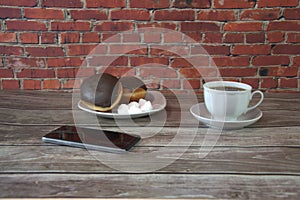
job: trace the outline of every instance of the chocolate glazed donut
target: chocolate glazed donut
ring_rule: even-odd
[[[81,85],[80,90],[81,99],[82,103],[86,105],[88,108],[99,111],[103,112],[112,110],[114,108],[118,105],[122,97],[123,89],[122,85],[115,76],[105,73],[101,74],[97,74],[92,76],[85,79]]]
[[[130,76],[126,76],[128,77],[122,77],[121,76],[120,81],[123,87],[123,92],[122,103],[128,103],[132,101],[139,101],[139,99],[144,98],[145,98],[146,94],[147,88],[143,81],[136,77]]]

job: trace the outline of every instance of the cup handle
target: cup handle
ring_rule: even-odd
[[[264,98],[264,94],[260,91],[259,90],[255,91],[251,94],[250,101],[254,95],[254,94],[258,94],[256,93],[260,94],[261,97],[259,101],[256,105],[253,106],[248,108],[246,111],[247,112],[254,109],[261,104]]]

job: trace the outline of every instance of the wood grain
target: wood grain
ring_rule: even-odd
[[[118,173],[118,169],[131,172],[136,171],[147,171],[148,167],[157,166],[157,170],[162,173],[209,173],[260,174],[289,174],[300,175],[300,153],[299,148],[277,147],[267,148],[269,147],[237,148],[214,147],[213,149],[200,149],[197,147],[191,147],[179,158],[181,150],[176,147],[163,148],[159,147],[135,147],[132,152],[136,157],[136,159],[132,159],[129,154],[117,155],[113,155],[109,153],[90,151],[83,149],[58,146],[2,146],[0,149],[1,153],[0,158],[1,168],[1,173],[42,173],[50,172],[71,173],[83,173],[87,172],[100,173]],[[210,152],[203,158],[198,157],[206,150]],[[160,169],[160,163],[173,163],[167,166],[163,165],[165,167]],[[160,154],[155,154],[158,150]],[[114,167],[113,169],[106,166]]]
[[[0,91],[0,197],[36,197],[43,198],[64,197],[137,198],[193,198],[242,199],[298,199],[300,195],[300,94],[265,94],[265,100],[259,107],[263,112],[263,117],[256,123],[248,127],[239,130],[221,131],[210,129],[195,120],[189,112],[190,105],[195,99],[188,95],[180,96],[165,94],[168,103],[166,108],[167,120],[163,123],[160,115],[135,119],[132,124],[127,121],[117,121],[94,116],[78,109],[71,93],[42,92],[34,91]],[[133,149],[131,154],[140,156],[134,162],[125,154],[118,156],[101,152],[91,151],[84,149],[48,144],[41,141],[42,136],[61,125],[72,125],[74,124],[87,127],[102,127],[103,129],[138,134],[142,137],[142,141]],[[146,174],[143,169],[150,166],[163,166]],[[197,102],[203,102],[203,96],[199,95]],[[114,166],[122,166],[125,172]],[[172,143],[175,137],[177,142]]]
[[[256,175],[193,175],[151,174],[137,174],[133,175],[129,174],[116,175],[108,174],[104,175],[100,174],[66,174],[63,176],[59,174],[8,174],[6,175],[0,175],[0,197],[14,197],[23,198],[38,197],[47,198],[71,197],[84,198],[88,197],[105,198],[187,198],[216,199],[297,199],[299,196],[300,178],[297,176],[276,176],[270,175],[266,176]]]

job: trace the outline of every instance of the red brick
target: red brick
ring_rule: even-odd
[[[76,77],[77,69],[78,68],[60,68],[58,69],[57,70],[57,78],[74,78]]]
[[[287,42],[298,43],[300,43],[300,33],[287,33]]]
[[[7,90],[14,89],[20,89],[20,84],[19,80],[2,80],[2,89],[9,89]]]
[[[47,58],[46,62],[48,67],[77,67],[81,66],[82,63],[84,59],[79,57],[64,57],[62,58]]]
[[[200,0],[202,1],[196,0],[192,0],[188,1],[184,0],[175,0],[173,4],[173,7],[180,8],[209,8],[211,7],[211,3],[210,0]]]
[[[176,47],[176,46],[174,47],[158,45],[151,45],[150,48],[150,55],[158,56],[162,57],[167,56],[176,56],[181,55],[179,56],[184,56],[188,55],[189,51],[189,48],[183,46]]]
[[[17,42],[17,38],[16,33],[6,32],[0,32],[0,42],[3,43],[10,43]]]
[[[39,80],[23,80],[23,89],[26,90],[40,90],[41,88],[41,81]]]
[[[125,7],[126,5],[126,0],[108,0],[110,1],[106,0],[86,0],[86,7],[89,8],[114,8]]]
[[[181,88],[181,84],[180,80],[176,79],[169,79],[165,80],[162,80],[162,84],[163,88],[175,89],[179,89]]]
[[[199,71],[194,67],[181,66],[183,67],[179,69],[179,71],[180,77],[189,78],[199,78],[197,79],[201,78],[201,76],[200,71]]]
[[[224,31],[241,32],[248,32],[261,31],[263,26],[262,27],[262,22],[229,22],[224,25]]]
[[[43,7],[54,7],[71,8],[82,8],[83,6],[83,4],[81,0],[71,0],[73,1],[67,0],[42,0],[41,5]]]
[[[252,10],[254,9],[249,10],[245,10],[241,12],[240,20],[275,20],[279,18],[280,13],[280,9],[279,8],[277,9],[258,9]]]
[[[13,78],[14,76],[13,71],[10,69],[0,69],[0,77],[3,78]]]
[[[267,0],[259,0],[257,3],[258,7],[280,7],[297,6],[299,4],[298,0],[271,0],[273,1]]]
[[[0,5],[5,6],[22,6],[29,7],[36,6],[37,4],[37,0],[8,0],[10,1],[6,0],[0,0]]]
[[[240,33],[226,33],[224,40],[225,43],[243,43],[244,41],[244,34]]]
[[[192,31],[190,32],[186,32],[182,33],[184,34],[184,40],[188,42],[191,41],[193,43],[202,42],[202,37],[203,33],[199,32]],[[208,33],[207,31],[206,34]]]
[[[183,41],[183,34],[179,32],[165,32],[167,33],[163,33],[163,39],[164,37],[163,43],[182,43]]]
[[[179,70],[180,76],[182,76],[186,78],[192,78],[211,77],[215,77],[217,74],[217,69],[212,67],[194,67],[190,68],[186,67],[184,68],[180,68]]]
[[[42,32],[41,35],[41,43],[46,44],[51,44],[56,43],[57,34],[55,33],[46,32]]]
[[[60,89],[60,84],[59,80],[54,79],[52,80],[43,80],[42,84],[42,88],[45,89]]]
[[[36,33],[24,32],[26,33],[20,33],[20,37],[21,43],[28,44],[38,44],[39,40],[38,34]]]
[[[50,69],[23,69],[23,70],[17,73],[17,78],[54,78],[55,76],[54,70]]]
[[[51,30],[56,31],[90,31],[90,22],[80,22],[76,21],[74,22],[51,22]]]
[[[300,19],[300,8],[286,8],[284,11],[283,15],[285,18],[286,19],[290,19],[294,20],[296,19]]]
[[[147,46],[145,45],[133,45],[135,44],[130,45],[126,44],[127,45],[110,45],[110,53],[113,54],[131,54],[146,55],[148,51],[147,50]]]
[[[95,32],[86,32],[88,33],[83,33],[82,36],[82,42],[85,43],[99,43],[100,41],[100,37],[99,33]]]
[[[272,88],[277,88],[278,86],[278,80],[275,78],[262,78],[260,84],[260,88],[269,88],[267,89]]]
[[[25,68],[36,67],[42,68],[46,67],[45,63],[43,58],[21,57],[8,57],[7,59],[6,57],[5,66],[6,66],[10,68],[14,68],[16,70],[20,70]]]
[[[28,54],[28,55],[38,57],[49,57],[64,56],[64,52],[62,48],[60,47],[44,47],[46,48],[38,47],[26,47],[25,49]]]
[[[177,58],[173,58],[171,62],[171,67],[176,68],[182,68],[189,67],[187,68],[194,67],[198,67],[203,66],[205,67],[209,65],[209,57],[207,56],[194,56],[196,57],[182,58],[183,57]]]
[[[145,32],[144,35],[144,42],[147,43],[160,43],[161,41],[161,35],[162,34],[158,33]]]
[[[0,54],[5,55],[22,55],[23,51],[21,47],[13,46],[0,46]]]
[[[123,42],[126,43],[140,43],[141,41],[141,35],[138,33],[128,33],[123,34]]]
[[[208,32],[204,34],[204,38],[203,42],[206,43],[222,43],[223,34],[222,33]]]
[[[138,23],[137,26],[139,29],[143,28],[161,28],[165,29],[175,30],[177,26],[175,23],[165,22],[145,22],[143,23]],[[156,31],[157,32],[161,32],[161,30],[162,29]],[[153,30],[155,33],[155,29]]]
[[[183,89],[200,89],[201,83],[199,79],[184,79],[183,82]]]
[[[221,46],[214,46],[204,45],[202,46],[196,46],[191,48],[191,54],[197,54],[220,55],[229,55],[230,53],[230,47],[228,46],[223,45]]]
[[[106,52],[106,48],[105,46],[97,47],[97,45],[69,45],[68,48],[68,55],[70,56],[83,55],[87,55],[93,52],[96,47],[101,49],[104,52],[102,53]]]
[[[246,37],[246,43],[264,43],[265,40],[265,36],[264,32],[260,32],[258,33],[250,33],[245,35]]]
[[[111,19],[114,20],[128,20],[145,21],[150,20],[150,12],[146,10],[136,10],[124,9],[122,10],[112,10],[111,13]]]
[[[275,46],[272,49],[272,53],[275,54],[300,54],[300,46],[299,44],[295,45],[285,44],[279,44]]]
[[[254,89],[258,89],[259,87],[259,79],[257,78],[242,78],[241,82],[244,83],[248,84],[249,85]]]
[[[202,10],[198,13],[197,18],[197,20],[201,20],[216,21],[231,21],[236,20],[236,18],[235,14],[233,10]]]
[[[300,66],[300,56],[297,56],[293,58],[293,65],[296,66]]]
[[[7,20],[6,23],[7,30],[14,31],[42,31],[47,30],[46,25],[44,22],[29,20]]]
[[[270,22],[267,28],[268,31],[272,30],[287,31],[300,31],[300,21],[296,20],[298,21],[274,21]]]
[[[220,25],[219,23],[209,22],[182,22],[181,25],[181,31],[220,31]]]
[[[296,78],[280,78],[279,80],[280,84],[280,88],[298,88],[298,79]]]
[[[121,34],[115,33],[101,33],[101,39],[102,37],[101,41],[104,43],[121,43]]]
[[[298,67],[264,67],[259,71],[266,71],[266,76],[297,76],[298,71]]]
[[[104,69],[106,70],[102,70],[99,72],[103,72],[111,74],[117,77],[128,76],[135,76],[136,74],[135,75],[135,70],[133,68],[129,67],[114,67],[110,66],[106,68]]]
[[[102,10],[94,10],[88,9],[90,10],[72,10],[70,11],[71,17],[72,19],[79,20],[89,20],[93,19],[100,20],[107,20],[108,17],[107,16],[106,11]]]
[[[24,11],[24,16],[29,19],[64,19],[64,14],[62,10],[60,9],[54,9],[36,8],[25,8]]]
[[[154,0],[149,0],[145,1],[137,0],[130,0],[130,8],[169,8],[170,5],[170,1],[168,0],[158,0],[160,1]]]
[[[108,22],[100,22],[100,23],[95,25],[95,31],[121,31],[132,30],[133,28],[133,23],[131,22],[114,22],[110,21]]]
[[[169,59],[165,57],[130,57],[130,65],[133,66],[151,65],[153,65],[153,63],[166,66],[169,64]]]
[[[219,71],[221,75],[221,77],[241,77],[256,76],[257,72],[257,69],[255,68],[220,68]]]
[[[213,57],[213,61],[215,66],[222,67],[232,66],[233,67],[245,66],[249,66],[250,61],[250,57],[246,56],[233,57],[231,56],[220,56],[216,57]]]
[[[255,3],[254,1],[242,0],[213,0],[214,2],[215,9],[216,8],[250,8],[254,7]]]
[[[62,44],[69,43],[79,43],[80,37],[80,33],[76,32],[63,32],[65,33],[61,33],[60,36],[60,43],[64,43]]]
[[[4,19],[5,18],[21,18],[21,9],[19,8],[13,8],[5,7],[1,7],[0,10],[0,18]],[[1,5],[3,5],[2,3]]]
[[[90,68],[79,68],[81,69],[77,71],[76,77],[86,77],[91,76],[95,74],[95,68],[92,68],[88,67]]]
[[[101,56],[96,55],[91,57],[86,61],[89,63],[89,66],[94,66],[96,67],[101,66],[105,67],[108,66],[128,66],[128,57],[126,56],[109,56],[105,55]]]
[[[268,32],[267,35],[267,41],[272,42],[270,43],[274,43],[283,42],[285,38],[283,37],[285,37],[285,33],[284,32],[280,32],[277,31],[273,32]]]
[[[253,58],[252,63],[255,66],[260,66],[277,65],[289,65],[290,61],[290,60],[289,56],[257,56]]]
[[[195,11],[193,10],[158,10],[154,12],[154,20],[163,21],[169,20],[172,21],[183,21],[194,20],[195,16]]]
[[[175,70],[169,68],[163,67],[140,67],[140,76],[143,77],[160,78],[177,78],[177,74]]]
[[[271,48],[271,46],[269,45],[235,45],[232,50],[232,54],[235,55],[266,55],[270,54]]]
[[[62,87],[60,88],[65,89],[79,89],[80,87],[80,81],[75,79],[66,79],[68,80],[64,80],[62,83]]]

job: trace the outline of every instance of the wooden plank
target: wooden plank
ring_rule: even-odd
[[[94,122],[94,115],[78,110],[73,112],[72,110],[22,110],[14,109],[0,108],[0,124],[15,125],[55,125],[72,124],[74,123],[73,114],[77,115],[76,116],[77,122],[82,125],[95,125],[95,123],[91,123],[91,117]],[[148,126],[152,119],[152,126],[167,126],[171,127],[186,126],[193,126],[198,123],[194,117],[187,111],[183,112],[177,111],[169,111],[165,120],[165,123],[161,123],[164,121],[164,117],[159,113],[157,115],[153,115],[150,117],[146,117],[134,119],[135,125],[143,127]],[[268,127],[291,126],[300,126],[300,111],[286,110],[274,110],[272,111],[263,111],[263,117],[255,124],[251,125],[251,127]],[[102,126],[108,126],[113,127],[117,125],[113,119],[108,119],[100,117],[99,116],[96,123]],[[122,120],[118,120],[118,123],[124,126],[132,126],[129,122],[131,121]],[[205,127],[207,126],[199,122],[199,127]]]
[[[0,91],[0,108],[7,108],[23,110],[47,110],[72,109],[72,105],[78,102],[72,102],[72,93],[51,92],[31,91]],[[263,102],[259,107],[263,110],[285,110],[300,111],[300,107],[298,106],[300,102],[300,94],[270,94],[266,93],[265,98]],[[184,110],[188,111],[191,106],[196,102],[204,102],[202,95],[198,95],[196,100],[195,96],[183,95],[175,95],[168,93],[164,93],[167,100],[167,110],[176,110],[178,111],[180,107]],[[79,94],[74,93],[75,100],[79,100]],[[255,97],[253,101],[258,101]]]
[[[201,149],[197,147],[191,147],[180,157],[182,151],[182,147],[170,147],[166,148],[158,147],[137,147],[133,149],[131,154],[114,154],[95,151],[88,151],[84,149],[60,146],[0,146],[0,173],[45,173],[49,172],[72,173],[118,173],[119,168],[121,171],[140,172],[157,170],[161,173],[208,173],[212,174],[217,173],[245,174],[289,174],[300,175],[300,148],[274,147],[256,147],[238,148],[214,147],[213,149],[207,148]],[[208,151],[208,154],[202,158],[199,156]]]
[[[104,127],[104,130],[123,132],[139,135],[142,137],[142,141],[137,145],[150,147],[161,146],[175,146],[169,144],[176,135],[179,134],[179,141],[176,146],[204,146],[203,141],[208,138],[210,141],[217,140],[215,146],[224,147],[259,147],[263,146],[268,147],[300,147],[300,127],[288,127],[266,128],[247,128],[236,130],[218,132],[217,130],[212,130],[204,128],[199,128],[195,133],[193,128],[185,128],[182,130],[172,127],[165,127],[161,129],[160,128],[156,130],[152,127],[127,127],[122,129],[115,127]],[[43,145],[41,138],[43,136],[52,130],[60,126],[10,126],[0,125],[0,146],[15,145]],[[191,145],[191,140],[193,141]]]
[[[129,174],[125,175],[77,174],[14,174],[10,175],[0,175],[0,197],[35,198],[57,198],[76,197],[85,198],[89,197],[108,198],[178,198],[231,199],[297,199],[299,195],[300,180],[299,176],[277,176],[271,175],[267,176],[229,175],[180,175],[158,174]]]

